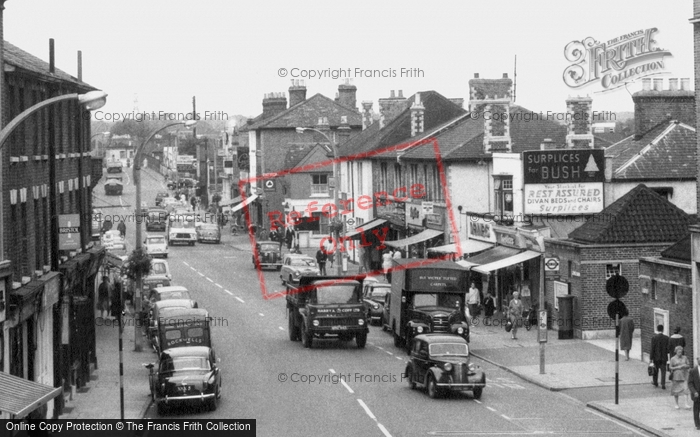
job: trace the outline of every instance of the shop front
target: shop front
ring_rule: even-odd
[[[406,233],[404,238],[386,241],[386,245],[400,250],[404,258],[426,258],[428,255],[428,248],[444,246],[445,242],[445,236],[449,231],[446,218],[446,208],[441,205],[437,205],[432,202],[418,201],[409,201],[405,203],[405,213]]]
[[[346,246],[359,251],[360,267],[360,272],[381,271],[381,255],[385,247],[386,236],[390,233],[390,224],[386,219],[375,218],[347,232],[345,236]]]

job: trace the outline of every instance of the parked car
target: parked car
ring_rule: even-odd
[[[261,242],[257,242],[255,251],[252,257],[253,266],[257,269],[256,256],[257,255],[259,263],[261,269],[268,267],[272,267],[281,270],[282,266],[282,257],[279,242],[271,241],[263,241]]]
[[[382,331],[390,331],[391,327],[389,326],[390,320],[390,311],[391,293],[386,293],[382,311]]]
[[[375,279],[374,281],[368,281],[367,277],[363,283],[363,300],[367,305],[370,316],[370,324],[375,323],[381,326],[384,324],[383,315],[386,295],[391,293],[391,284],[380,282]]]
[[[144,241],[146,251],[153,257],[159,257],[168,258],[168,247],[166,241],[165,236],[161,235],[148,235]]]
[[[148,316],[153,302],[151,298],[153,290],[157,288],[170,286],[170,280],[164,275],[148,275],[142,279],[142,296],[144,296],[142,303],[142,308],[141,319],[143,323],[148,323]],[[156,301],[161,299],[157,299]]]
[[[283,284],[298,284],[300,276],[316,276],[320,275],[319,267],[314,258],[308,255],[296,254],[291,254],[291,253],[284,256],[283,264],[281,269],[280,276]]]
[[[441,396],[446,390],[465,391],[472,391],[474,398],[479,399],[486,384],[485,372],[478,366],[470,362],[469,347],[467,341],[462,336],[447,334],[422,334],[414,337],[410,351],[410,359],[406,367],[405,376],[411,389],[415,388],[418,383],[425,386],[430,397],[435,398]]]
[[[155,348],[157,348],[157,342],[154,340],[157,335],[159,321],[162,316],[161,312],[166,308],[176,308],[187,309],[196,308],[197,305],[195,301],[191,299],[169,299],[155,302],[151,306],[148,317],[149,321],[148,336],[151,340]]]
[[[105,232],[102,236],[101,241],[102,245],[108,249],[116,242],[123,242],[121,234],[118,230],[110,230]]]
[[[146,224],[145,226],[147,232],[156,231],[165,231],[167,227],[168,212],[164,209],[160,208],[150,208],[145,220]]]
[[[149,275],[163,275],[170,280],[172,280],[172,276],[170,272],[168,262],[163,259],[151,259],[151,271]]]
[[[169,193],[165,192],[159,192],[156,194],[155,201],[155,205],[157,206],[161,206],[162,200],[168,197],[169,197]]]
[[[166,236],[168,245],[172,245],[176,243],[185,243],[190,245],[194,245],[197,239],[195,228],[195,216],[190,213],[189,215],[185,214],[181,214],[175,215],[171,214],[168,219],[168,228],[166,232]]]
[[[205,223],[200,222],[201,224],[196,225],[196,229],[197,239],[198,242],[211,242],[219,244],[221,240],[221,234],[219,226],[215,224]]]
[[[188,403],[205,405],[210,411],[216,410],[218,402],[221,397],[222,378],[218,365],[220,360],[216,358],[213,348],[202,346],[191,346],[167,349],[159,355],[158,362],[145,365],[149,370],[149,376],[151,395],[159,415],[164,414],[169,406],[176,404]]]
[[[172,286],[169,279],[162,275],[150,275],[143,279],[143,296],[147,297],[143,301],[143,306],[142,310],[146,318],[143,320],[147,322],[151,309],[156,302],[172,299],[188,299],[192,300],[190,294],[186,288],[179,286]],[[195,301],[193,307],[197,306]]]

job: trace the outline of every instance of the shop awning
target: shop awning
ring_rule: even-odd
[[[521,250],[507,247],[505,246],[497,246],[468,259],[457,261],[457,264],[469,268],[476,266],[488,264],[516,255],[521,252]]]
[[[463,253],[473,253],[482,251],[493,247],[493,243],[484,242],[472,239],[468,239],[460,241],[460,248]],[[458,253],[457,247],[457,243],[447,244],[447,245],[430,248],[429,247],[428,252],[443,254]]]
[[[528,250],[509,257],[498,260],[488,264],[483,264],[478,266],[472,267],[472,271],[478,272],[484,274],[510,266],[518,264],[541,256],[540,253]]]
[[[385,244],[390,246],[399,248],[404,247],[422,242],[438,236],[444,232],[440,231],[431,229],[426,229],[421,232],[405,239],[393,241],[385,241]]]
[[[242,201],[242,196],[237,196],[235,198],[220,202],[219,204],[221,207],[225,207],[230,206],[234,204],[238,203]]]
[[[258,196],[257,194],[253,194],[245,199],[246,200],[242,202],[235,206],[230,209],[230,212],[235,212],[243,208],[255,200]]]
[[[374,219],[357,227],[351,231],[346,233],[346,238],[359,238],[360,234],[380,226],[386,223],[387,221],[383,219]]]
[[[0,372],[0,411],[8,413],[18,419],[24,417],[37,408],[45,404],[62,393],[62,388],[56,388],[31,381],[2,372]]]

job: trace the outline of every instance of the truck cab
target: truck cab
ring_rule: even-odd
[[[468,270],[454,262],[446,261],[431,262],[424,265],[414,266],[416,259],[398,259],[393,262],[400,267],[392,272],[392,282],[389,317],[396,347],[405,347],[409,351],[414,337],[421,334],[432,333],[455,334],[469,341],[469,326],[465,311],[466,305],[466,294],[468,287]]]
[[[358,348],[364,348],[369,330],[368,315],[366,307],[361,295],[363,276],[301,276],[298,287],[288,283],[286,296],[289,322],[289,336],[291,341],[301,340],[305,348],[313,348],[314,338],[337,338],[342,341],[356,340]]]

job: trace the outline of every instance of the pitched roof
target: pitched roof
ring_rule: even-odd
[[[661,252],[661,256],[667,259],[689,263],[691,262],[691,234],[688,234],[678,242]]]
[[[4,62],[15,67],[40,76],[45,80],[52,81],[59,81],[70,82],[77,85],[82,89],[86,91],[91,90],[95,90],[95,88],[86,83],[81,81],[57,68],[54,69],[54,73],[49,72],[50,64],[4,40]]]
[[[362,125],[362,121],[361,116],[358,112],[348,108],[318,93],[311,97],[271,117],[263,119],[261,115],[255,118],[255,122],[251,125],[245,126],[241,130],[271,129],[305,127],[312,127],[317,125],[319,117],[327,117],[329,125],[333,127],[339,126],[341,121],[341,116],[347,116],[347,122],[350,127],[358,127]]]
[[[302,144],[290,144],[285,157],[284,167],[282,168],[288,169],[292,169],[296,167],[309,153],[315,146],[315,144],[309,143]]]
[[[379,127],[379,123],[375,122],[361,133],[350,139],[340,147],[340,156],[347,156],[375,150],[382,150],[383,148],[404,143],[411,138],[411,113],[410,106],[415,100],[415,94],[406,100],[407,107],[381,129]],[[427,132],[460,116],[466,114],[466,111],[447,98],[435,91],[419,92],[421,103],[425,109],[424,116],[424,132]]]
[[[696,133],[694,128],[683,123],[675,121],[667,121],[654,127],[641,138],[637,139],[631,136],[607,148],[605,155],[612,158],[613,170],[613,179],[651,180],[668,179],[697,179],[697,152]]]
[[[510,109],[510,133],[513,153],[518,153],[529,150],[537,150],[544,139],[550,139],[556,144],[565,144],[567,131],[566,126],[542,116],[521,106],[513,105]],[[484,122],[483,116],[479,116],[470,127],[466,122],[464,128],[471,132],[476,128],[480,134],[474,135],[470,133],[465,137],[470,139],[457,148],[443,156],[444,161],[453,160],[476,159],[491,158],[493,154],[484,152],[483,140]]]
[[[685,236],[692,221],[692,217],[666,199],[644,185],[640,184],[569,234],[569,238],[580,242],[593,244],[614,243],[622,244],[629,243],[652,243],[677,241]]]

